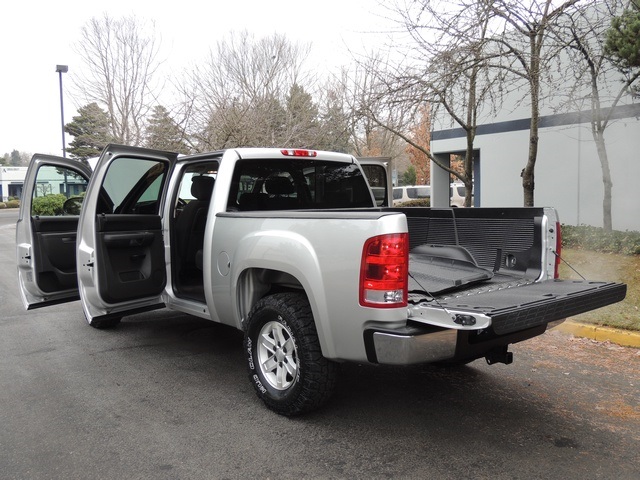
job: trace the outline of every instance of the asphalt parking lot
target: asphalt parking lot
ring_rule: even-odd
[[[512,348],[515,364],[489,366],[479,360],[464,368],[448,369],[427,366],[392,368],[350,364],[345,366],[334,399],[321,411],[292,420],[269,412],[257,399],[248,381],[239,332],[167,310],[129,317],[114,331],[99,331],[86,325],[78,302],[27,312],[21,306],[16,283],[14,243],[16,212],[0,211],[0,395],[0,478],[5,479],[303,479],[404,478],[423,479],[637,479],[640,466],[640,350],[584,339],[553,331]]]

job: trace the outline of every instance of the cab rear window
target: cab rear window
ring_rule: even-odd
[[[228,209],[244,211],[261,210],[284,210],[373,207],[374,202],[366,180],[358,164],[342,163],[314,160],[296,161],[275,159],[273,160],[242,160],[237,162],[228,200]]]

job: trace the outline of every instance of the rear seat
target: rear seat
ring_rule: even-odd
[[[239,211],[274,210],[283,210],[300,208],[298,198],[289,196],[296,192],[293,184],[288,178],[284,177],[275,176],[267,179],[264,186],[267,193],[245,192],[239,197],[238,204]]]
[[[294,184],[287,177],[274,176],[267,179],[265,183],[265,188],[268,195],[267,210],[282,210],[299,208],[299,203],[297,197],[293,197],[289,196],[296,192]]]

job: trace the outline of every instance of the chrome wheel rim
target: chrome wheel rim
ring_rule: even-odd
[[[283,324],[278,321],[270,321],[265,324],[260,331],[258,346],[257,350],[258,364],[263,377],[270,386],[278,390],[286,390],[294,384],[297,378],[298,370],[298,363],[296,347],[291,333]],[[278,320],[282,320],[282,317],[278,316]]]

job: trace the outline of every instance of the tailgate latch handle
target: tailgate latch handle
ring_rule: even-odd
[[[459,314],[455,314],[454,319],[453,318],[454,323],[465,326],[471,326],[476,324],[476,319],[474,316],[470,315]]]

